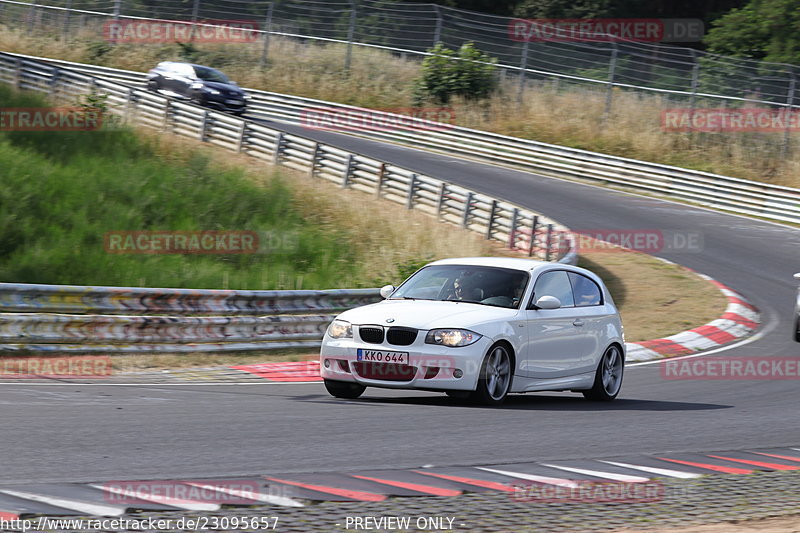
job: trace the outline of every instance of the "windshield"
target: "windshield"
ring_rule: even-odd
[[[528,273],[520,270],[481,266],[457,265],[434,265],[423,268],[412,276],[392,295],[390,299],[407,299],[468,302],[507,308],[517,308],[529,278]]]
[[[228,84],[231,82],[229,80],[222,72],[206,67],[195,66],[194,68],[197,76],[200,80],[222,83]]]

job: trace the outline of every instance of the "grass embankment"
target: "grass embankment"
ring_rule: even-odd
[[[478,103],[457,101],[453,104],[457,123],[464,126],[599,152],[777,184],[800,187],[800,150],[792,150],[785,157],[780,148],[783,133],[747,134],[692,134],[661,131],[661,109],[668,107],[685,107],[686,103],[668,101],[662,96],[614,90],[612,114],[604,121],[605,90],[532,83],[521,104],[516,101],[516,83],[508,82],[489,101]],[[102,41],[99,32],[85,30],[73,36],[68,47],[58,40],[60,27],[33,37],[21,30],[0,26],[0,49],[4,50],[141,71],[145,71],[161,60],[190,60],[222,68],[243,86],[373,108],[411,106],[413,79],[419,75],[419,61],[412,59],[403,59],[378,50],[355,48],[350,76],[342,72],[344,53],[340,45],[305,44],[278,38],[271,39],[269,63],[266,68],[258,68],[262,44],[198,44],[187,54],[185,48],[166,44],[123,44],[113,47]],[[719,103],[701,101],[698,107],[715,107]]]
[[[415,265],[435,257],[463,254],[484,255],[492,248],[477,235],[445,227],[426,217],[403,217],[402,223],[376,208],[366,209],[343,205],[341,196],[330,192],[324,197],[287,183],[285,175],[260,168],[248,174],[244,169],[215,162],[210,152],[186,143],[172,145],[154,136],[139,136],[129,129],[83,132],[9,132],[0,134],[0,281],[29,283],[204,288],[259,289],[328,288],[375,286],[379,278],[399,278]],[[104,239],[107,232],[134,231],[254,231],[278,243],[259,254],[132,254],[108,253]],[[6,86],[0,86],[0,99],[7,107],[29,107],[45,105],[38,97],[13,93]],[[449,238],[455,231],[461,238]]]

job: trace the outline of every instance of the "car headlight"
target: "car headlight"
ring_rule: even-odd
[[[429,331],[426,337],[425,342],[429,344],[440,345],[451,347],[457,347],[466,346],[472,344],[480,339],[482,335],[476,333],[468,330],[460,329],[435,329]]]
[[[353,338],[352,327],[351,323],[341,320],[336,319],[332,322],[328,328],[327,332],[330,337],[338,339],[343,338]]]
[[[220,91],[212,88],[206,88],[205,90],[209,93],[213,95],[219,95],[220,93]]]

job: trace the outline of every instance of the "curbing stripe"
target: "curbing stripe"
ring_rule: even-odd
[[[704,274],[699,273],[688,267],[682,267],[717,287],[727,298],[728,304],[723,314],[718,318],[702,326],[678,333],[664,338],[626,344],[627,360],[638,362],[691,354],[696,352],[718,347],[735,341],[752,333],[758,328],[760,320],[758,309],[747,301],[744,297],[723,284]],[[658,258],[667,263],[676,264],[670,261]]]
[[[630,483],[637,483],[649,481],[650,478],[640,476],[636,476],[596,470],[563,466],[551,464],[543,463],[541,465],[550,468],[558,469],[570,472],[587,475],[619,482]]]
[[[462,494],[462,491],[458,490],[448,489],[425,485],[413,483],[391,480],[358,475],[352,475],[352,477],[377,483],[401,488],[435,496],[457,496]]]
[[[709,470],[730,474],[750,474],[754,471],[740,468],[720,466],[712,464],[687,461],[662,457],[656,457],[662,460]]]

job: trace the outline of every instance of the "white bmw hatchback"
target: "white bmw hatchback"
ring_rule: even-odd
[[[622,325],[617,308],[601,279],[588,270],[568,265],[524,259],[483,257],[440,260],[423,267],[397,288],[388,285],[381,290],[383,301],[343,312],[329,325],[321,346],[321,375],[329,393],[340,398],[358,398],[368,387],[415,389],[444,392],[457,397],[468,397],[487,405],[501,404],[509,393],[540,391],[579,391],[588,399],[610,401],[618,395],[623,379],[625,348]]]

